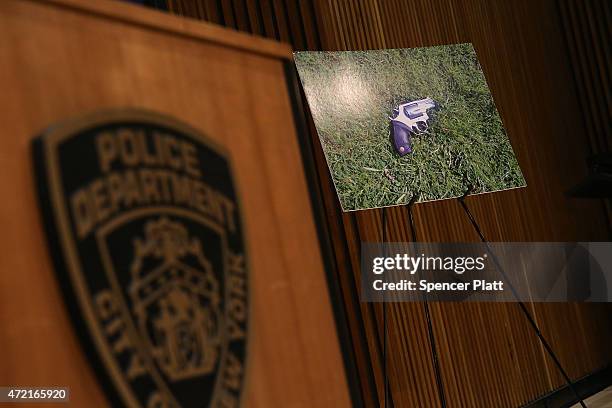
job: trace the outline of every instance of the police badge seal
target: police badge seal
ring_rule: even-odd
[[[55,267],[76,327],[113,404],[131,407],[239,407],[246,370],[248,319],[248,267],[238,199],[226,154],[196,131],[172,119],[141,110],[122,110],[94,114],[51,129],[35,140],[33,152],[41,206]]]

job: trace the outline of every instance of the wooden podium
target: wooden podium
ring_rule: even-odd
[[[0,143],[0,222],[4,229],[0,239],[0,386],[37,387],[69,387],[71,406],[96,407],[115,405],[147,406],[136,399],[122,398],[126,382],[111,376],[104,388],[98,374],[109,376],[107,368],[91,364],[96,350],[86,351],[76,329],[70,304],[52,262],[54,247],[46,238],[37,192],[31,148],[34,137],[74,119],[108,110],[135,109],[155,112],[178,121],[210,139],[227,153],[240,201],[250,278],[250,305],[245,376],[241,401],[245,407],[339,407],[351,405],[343,360],[325,275],[326,271],[301,154],[301,140],[296,129],[290,48],[285,45],[114,1],[18,1],[0,1],[0,120],[3,134]],[[232,406],[219,401],[213,406]]]

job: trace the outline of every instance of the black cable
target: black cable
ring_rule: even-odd
[[[446,403],[444,387],[439,362],[436,344],[431,317],[431,316],[428,302],[424,294],[423,303],[427,326],[429,340],[431,347],[432,360],[434,367],[434,371],[440,400],[442,408],[446,408]],[[417,237],[412,208],[418,197],[418,192],[411,199],[407,206],[408,214],[413,244],[417,242]]]
[[[389,383],[387,363],[387,346],[388,340],[387,323],[386,296],[384,296],[382,305],[383,311],[383,371],[384,393],[384,408],[388,408],[387,402],[390,394],[389,389]],[[386,212],[385,208],[382,208],[382,215],[381,219],[382,229],[382,236],[383,250],[386,256]]]
[[[491,251],[487,241],[480,227],[465,202],[465,198],[470,194],[472,189],[469,187],[464,195],[458,199],[464,211],[467,215],[473,227],[479,236],[482,242],[486,244],[486,248],[488,252],[492,257],[497,268],[508,285],[520,308],[523,313],[532,327],[543,346],[558,368],[570,389],[578,399],[580,404],[583,408],[587,408],[587,407],[582,398],[576,390],[572,381],[546,339],[544,337],[535,321],[524,303],[520,299],[516,290],[503,269],[494,253]]]

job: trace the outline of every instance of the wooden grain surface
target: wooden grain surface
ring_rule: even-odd
[[[571,65],[574,79],[577,84],[576,91],[586,132],[590,142],[591,153],[596,154],[609,153],[612,148],[612,50],[609,43],[612,36],[612,4],[606,0],[592,0],[588,2],[583,2],[575,0],[558,0],[560,17],[562,23],[565,41],[567,45],[569,66]],[[612,199],[606,199],[605,204],[609,221],[612,219]]]
[[[609,29],[610,3],[605,1],[585,2],[573,0],[411,0],[311,0],[296,2],[285,0],[171,0],[169,11],[292,43],[296,50],[352,50],[425,46],[472,41],[529,187],[466,199],[489,241],[593,241],[610,239],[610,221],[601,202],[568,199],[563,193],[586,175],[585,157],[610,145],[609,105],[597,105],[600,97],[609,98],[609,53],[605,39]],[[563,385],[562,379],[515,304],[431,304],[431,314],[448,407],[518,407]],[[358,302],[360,241],[377,241],[382,238],[381,211],[372,210],[341,215],[320,147],[315,154],[336,258],[337,274],[353,340],[351,351],[355,357],[365,406],[377,406],[383,399],[381,308]],[[612,363],[610,306],[598,304],[529,304],[529,309],[572,378],[578,378]],[[391,304],[389,310],[391,403],[397,407],[440,406],[438,394],[422,304]],[[418,240],[426,241],[474,241],[479,239],[456,200],[419,204],[414,208]],[[405,207],[386,209],[388,241],[411,240]],[[596,53],[589,58],[589,38],[597,42]],[[309,124],[315,147],[319,143],[311,120]],[[186,4],[201,4],[198,10],[188,8]]]
[[[279,407],[348,406],[350,402],[302,166],[285,79],[282,59],[289,57],[287,46],[210,26],[115,2],[48,1],[0,1],[0,120],[2,127],[0,158],[0,185],[2,189],[0,251],[0,385],[70,386],[72,407],[105,407],[107,403],[75,335],[50,261],[37,202],[30,151],[31,140],[49,125],[89,112],[107,108],[130,107],[152,110],[177,118],[195,128],[226,148],[233,165],[247,232],[246,240],[251,266],[251,327],[245,397],[247,407]]]

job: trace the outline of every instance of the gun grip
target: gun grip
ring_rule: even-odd
[[[397,152],[400,156],[404,156],[412,151],[410,141],[410,131],[406,126],[399,122],[393,121],[393,136],[394,146]]]

